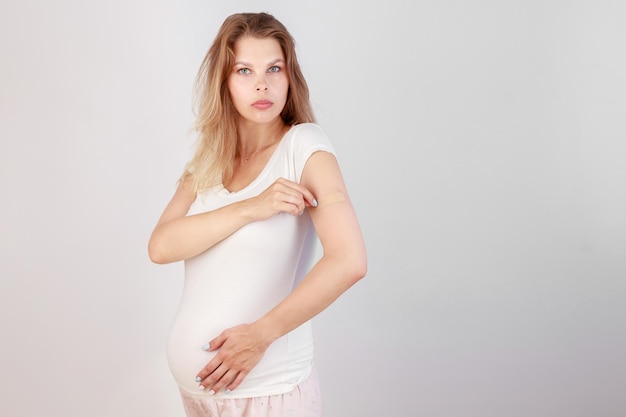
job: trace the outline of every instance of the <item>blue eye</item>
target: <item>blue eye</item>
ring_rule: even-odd
[[[240,69],[236,71],[241,74],[246,75],[251,73],[251,70],[248,68],[240,68]]]
[[[278,66],[271,66],[270,68],[269,66],[268,72],[274,73],[276,72],[280,72],[281,70],[282,69]]]

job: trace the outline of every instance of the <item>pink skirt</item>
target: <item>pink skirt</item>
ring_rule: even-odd
[[[181,390],[181,395],[184,408],[187,417],[323,417],[323,409],[319,381],[314,368],[310,376],[291,391],[285,394],[247,398],[221,398],[217,399],[207,398],[196,398]]]

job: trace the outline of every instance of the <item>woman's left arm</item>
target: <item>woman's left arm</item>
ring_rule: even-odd
[[[258,323],[276,338],[282,336],[318,314],[361,278],[365,276],[367,267],[366,250],[357,217],[349,198],[339,166],[335,157],[327,152],[320,151],[312,155],[306,164],[301,183],[313,193],[318,202],[317,208],[308,208],[323,249],[323,255],[294,291],[282,302],[260,319]]]
[[[349,198],[339,166],[335,157],[328,152],[320,151],[315,153],[308,159],[302,177],[301,184],[310,190],[319,202],[316,208],[308,208],[323,249],[323,255],[290,295],[254,323],[237,326],[226,330],[210,342],[208,350],[219,350],[218,354],[197,374],[203,386],[217,392],[222,388],[235,389],[262,357],[268,346],[274,341],[317,315],[366,274],[367,266],[366,250],[357,217]]]

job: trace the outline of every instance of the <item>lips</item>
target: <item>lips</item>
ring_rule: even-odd
[[[268,100],[258,100],[253,103],[252,106],[253,107],[257,109],[264,110],[270,108],[273,104],[274,103]]]

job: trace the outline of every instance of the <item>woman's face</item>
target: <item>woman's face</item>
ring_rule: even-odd
[[[269,123],[279,117],[286,103],[289,87],[289,83],[284,55],[278,42],[273,38],[263,38],[243,37],[234,43],[235,63],[228,77],[228,87],[233,104],[242,118],[253,123]]]

